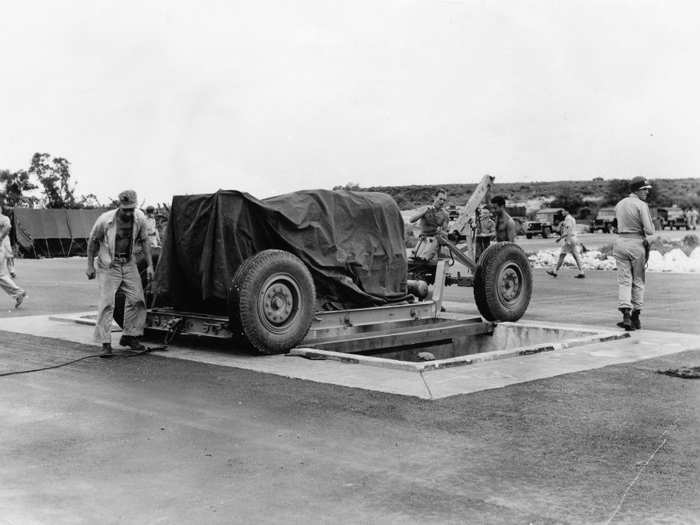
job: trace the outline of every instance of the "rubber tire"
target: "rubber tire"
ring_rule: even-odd
[[[524,251],[516,244],[508,242],[501,242],[489,246],[481,255],[474,277],[474,296],[475,302],[483,318],[489,321],[504,321],[513,322],[519,320],[526,312],[532,295],[533,281],[528,259]],[[510,301],[501,294],[498,284],[504,270],[515,272],[520,285],[514,298]]]
[[[243,279],[248,273],[254,259],[254,257],[249,257],[239,266],[234,275],[231,286],[228,291],[227,298],[227,307],[229,319],[229,324],[230,328],[238,342],[247,342],[243,329],[240,315],[239,302],[239,292]]]
[[[262,354],[276,354],[285,353],[299,344],[306,336],[312,323],[315,311],[315,286],[311,275],[305,264],[297,256],[282,250],[264,250],[245,261],[234,275],[233,282],[229,295],[229,311],[231,327],[237,327],[253,349]],[[284,279],[297,290],[290,290],[289,286],[285,286],[292,297],[292,311],[285,322],[278,326],[264,314],[262,302],[264,295],[277,278]]]
[[[550,234],[551,233],[549,228],[543,228],[542,233],[542,238],[545,239],[549,238]]]
[[[115,294],[113,317],[114,320],[120,328],[123,328],[124,321],[125,301],[126,299],[124,293],[118,290]],[[147,264],[144,256],[137,259],[137,268],[138,268],[144,293],[146,305],[149,306],[151,294],[147,290],[148,280],[146,270]],[[156,268],[160,255],[160,248],[156,252],[152,253],[152,259],[153,267]]]
[[[526,234],[526,238],[529,239],[533,238],[532,237],[532,234]]]

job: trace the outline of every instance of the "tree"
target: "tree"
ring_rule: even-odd
[[[629,195],[630,191],[629,181],[624,179],[610,179],[606,185],[603,205],[614,205],[625,197]]]
[[[569,187],[562,190],[550,204],[551,207],[559,207],[567,209],[571,214],[576,215],[579,209],[585,206],[582,195]]]
[[[361,191],[360,185],[358,183],[354,182],[350,181],[352,182],[349,182],[344,185],[337,185],[332,188],[334,191],[338,190],[342,190]]]
[[[35,175],[43,188],[46,208],[73,208],[80,207],[75,197],[75,185],[71,185],[70,163],[67,159],[60,157],[56,157],[52,159],[48,153],[35,153],[32,158],[29,173]]]
[[[26,170],[21,170],[14,172],[7,170],[0,170],[0,184],[2,188],[0,194],[6,206],[13,207],[31,207],[39,200],[35,197],[31,196],[25,196],[24,192],[33,190],[38,187],[30,181],[29,175]]]

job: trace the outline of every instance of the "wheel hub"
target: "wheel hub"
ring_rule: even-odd
[[[272,329],[282,328],[294,320],[298,307],[298,301],[299,293],[293,280],[283,276],[277,276],[277,279],[269,281],[263,289],[260,299],[259,311],[261,315],[261,319]]]
[[[506,267],[503,271],[501,275],[499,288],[500,294],[505,301],[514,301],[519,295],[521,287],[521,279],[517,270],[512,267]]]

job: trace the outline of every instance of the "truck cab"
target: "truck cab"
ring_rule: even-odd
[[[617,229],[617,221],[614,207],[607,207],[605,208],[600,208],[590,228],[591,233],[594,233],[599,230],[604,233],[616,233]]]

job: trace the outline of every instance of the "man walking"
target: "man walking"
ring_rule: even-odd
[[[9,237],[11,227],[10,218],[0,211],[0,287],[9,295],[15,299],[15,308],[19,308],[27,296],[26,292],[15,283],[13,279],[15,275],[12,249]]]
[[[506,201],[504,197],[499,195],[492,198],[491,201],[495,208],[496,237],[496,241],[499,242],[503,241],[514,242],[516,237],[516,227],[515,222],[512,218],[506,211]]]
[[[564,219],[561,224],[560,235],[556,242],[563,241],[560,252],[558,261],[555,269],[545,272],[553,277],[557,277],[559,271],[565,259],[567,254],[572,254],[579,272],[574,278],[585,278],[580,258],[579,246],[576,229],[576,221],[568,210],[564,210]]]
[[[617,203],[615,209],[617,221],[618,235],[613,248],[613,256],[616,258],[619,302],[618,300],[619,311],[623,314],[623,320],[617,324],[628,331],[641,328],[640,315],[644,300],[645,278],[645,267],[647,258],[648,246],[646,236],[654,235],[655,231],[646,200],[651,185],[642,177],[634,177],[630,183],[631,194]]]
[[[123,335],[120,339],[120,345],[130,347],[135,350],[141,350],[145,348],[138,339],[143,334],[146,318],[146,308],[143,289],[134,254],[135,244],[140,243],[147,261],[147,276],[149,280],[153,277],[153,268],[144,213],[137,209],[137,196],[134,190],[125,190],[119,194],[119,208],[106,212],[99,216],[92,229],[88,243],[88,256],[86,276],[90,279],[98,278],[100,296],[95,331],[95,339],[102,344],[104,355],[109,357],[112,353],[111,340],[111,330],[116,292],[120,290],[126,295],[123,329]],[[94,262],[97,256],[97,272]]]

